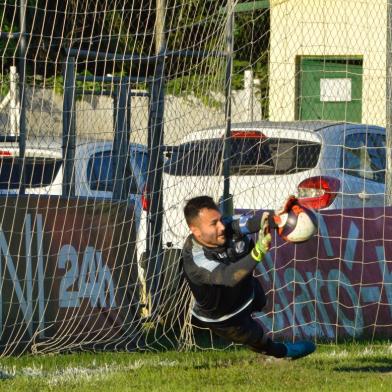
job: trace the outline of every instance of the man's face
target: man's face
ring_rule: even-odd
[[[221,221],[221,215],[219,211],[212,209],[204,208],[200,210],[198,217],[193,220],[189,227],[195,238],[198,242],[205,246],[212,247],[221,246],[225,244],[225,228]]]

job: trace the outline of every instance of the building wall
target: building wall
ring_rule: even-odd
[[[386,109],[385,98],[386,66],[387,0],[270,0],[271,22],[270,61],[270,104],[269,111],[270,119],[274,121],[295,120],[295,100],[296,60],[297,56],[363,56],[363,93],[362,122],[385,125]]]
[[[178,144],[187,134],[210,127],[225,126],[225,119],[224,104],[225,98],[223,94],[210,92],[213,99],[221,105],[217,107],[207,106],[194,96],[181,96],[165,95],[164,129],[165,137],[163,141],[167,144]],[[62,134],[63,96],[55,93],[52,89],[26,87],[26,99],[27,105],[26,120],[28,139],[60,138]],[[90,140],[113,140],[114,119],[113,117],[114,109],[112,97],[99,95],[95,96],[87,95],[76,101],[76,131],[78,137]],[[232,122],[258,121],[262,118],[260,98],[256,93],[255,89],[233,90],[232,111]],[[147,144],[148,134],[148,99],[144,97],[131,97],[131,142]],[[10,134],[10,112],[9,105],[0,112],[0,126],[4,134]]]

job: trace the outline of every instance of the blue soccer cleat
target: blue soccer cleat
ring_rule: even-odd
[[[286,345],[287,351],[286,358],[297,359],[301,358],[308,355],[312,353],[316,350],[316,346],[313,342],[309,341],[297,341],[299,342],[291,343],[284,343],[285,347]]]

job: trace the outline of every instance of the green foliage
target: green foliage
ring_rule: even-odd
[[[234,51],[233,72],[231,81],[233,90],[244,89],[244,71],[251,68],[254,72],[254,78],[260,80],[260,85],[255,88],[255,92],[260,101],[264,117],[268,117],[268,57],[269,35],[269,9],[259,9],[254,11],[235,14],[234,35]],[[177,95],[193,94],[208,106],[222,108],[222,104],[211,97],[211,90],[223,93],[224,85],[225,67],[221,63],[223,59],[211,58],[202,73],[199,67],[185,65],[190,60],[186,59],[182,60],[182,69],[189,69],[188,73],[179,79],[172,79],[168,84],[167,89],[169,93]],[[221,18],[214,18],[208,19],[208,10],[212,8],[210,2],[206,2],[206,7],[197,6],[197,2],[191,1],[181,7],[177,17],[178,27],[190,19],[194,25],[189,23],[188,31],[183,31],[181,37],[178,29],[168,38],[169,45],[173,45],[177,42],[181,42],[185,46],[192,46],[202,38],[199,31],[192,30],[200,20],[207,21],[211,24],[219,22],[223,27],[225,14],[221,14]],[[218,38],[215,34],[208,42],[209,47],[220,48]],[[184,19],[186,15],[188,19]]]
[[[4,39],[0,39],[0,53],[2,60],[3,64],[5,59],[14,57],[16,50],[16,39],[6,39],[2,38]],[[0,21],[2,21],[0,30],[4,33],[12,33],[16,31],[16,26],[12,23],[13,21],[8,17],[7,12],[7,7],[3,6],[5,7],[0,7]],[[0,93],[3,97],[9,90],[9,75],[7,74],[3,76],[1,83]]]
[[[44,0],[27,0],[26,26],[28,37],[26,69],[29,76],[39,85],[38,76],[42,77],[42,86],[53,86],[56,93],[63,94],[62,64],[64,59],[63,48],[70,47],[122,54],[134,54],[149,55],[155,52],[155,9],[149,0],[124,0],[115,7],[115,3],[69,0],[65,2],[48,2]],[[223,51],[225,47],[225,28],[226,15],[224,11],[224,5],[214,0],[166,0],[166,38],[168,50],[186,49]],[[243,71],[250,68],[261,81],[258,94],[265,114],[267,109],[268,82],[269,9],[259,9],[248,12],[235,13],[234,30],[234,69],[231,86],[235,90],[243,88]],[[166,61],[167,93],[182,96],[194,95],[202,102],[211,107],[222,108],[222,103],[213,97],[217,91],[223,94],[225,83],[225,62],[223,58],[171,57]],[[86,61],[79,59],[77,72],[88,75],[124,74],[129,75],[152,76],[154,72],[154,63],[142,63],[118,60],[114,61]],[[0,52],[3,70],[3,76],[0,93],[5,95],[9,88],[7,71],[11,65],[18,63],[19,40],[15,39],[1,39],[0,44]],[[16,32],[20,30],[18,0],[9,0],[0,10],[2,32]],[[106,87],[101,83],[78,81],[77,87],[85,90],[98,92]]]
[[[1,79],[0,88],[0,95],[1,97],[5,97],[9,91],[10,89],[10,76],[8,72],[6,74],[5,73]]]
[[[213,108],[218,109],[222,109],[222,103],[214,98],[210,93],[210,88],[208,87],[212,85],[216,82],[212,75],[206,75],[192,74],[194,75],[189,75],[178,78],[174,78],[168,81],[166,85],[166,94],[185,97],[192,95],[199,99],[204,105]]]
[[[64,91],[64,79],[62,75],[56,75],[49,77],[46,81],[46,86],[49,87],[53,88],[56,94],[62,95]]]

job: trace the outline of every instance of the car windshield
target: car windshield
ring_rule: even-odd
[[[273,138],[233,138],[231,142],[230,175],[256,175],[289,174],[313,168],[317,163],[321,147],[319,143],[291,139]],[[166,155],[164,172],[171,175],[184,176],[198,176],[219,175],[221,171],[224,144],[222,139],[205,139],[182,144],[171,149]]]

